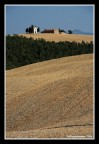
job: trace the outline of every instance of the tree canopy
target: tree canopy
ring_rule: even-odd
[[[29,64],[35,63],[37,62],[44,61],[57,58],[69,56],[84,54],[93,53],[93,42],[90,42],[90,43],[82,41],[82,43],[72,42],[68,41],[60,42],[52,42],[46,41],[43,39],[34,40],[34,39],[16,35],[12,36],[8,35],[6,37],[6,69],[10,69],[22,66]]]
[[[72,31],[70,30],[68,30],[68,34],[72,34]]]

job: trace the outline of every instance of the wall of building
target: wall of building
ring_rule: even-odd
[[[42,32],[45,33],[52,33],[59,34],[59,30],[57,29],[46,29]]]
[[[54,33],[57,34],[59,34],[59,30],[58,29],[54,29]]]
[[[37,27],[34,27],[34,33],[37,33]]]

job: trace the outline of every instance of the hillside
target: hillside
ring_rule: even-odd
[[[53,41],[57,42],[62,41],[72,41],[81,42],[83,41],[81,40],[86,41],[88,42],[93,41],[93,35],[84,35],[70,34],[46,34],[42,33],[44,34],[20,34],[18,35],[26,36],[28,38],[32,37],[33,39],[37,39],[42,38],[46,40],[47,41]]]
[[[93,54],[85,54],[85,55],[66,57],[61,58],[38,63],[25,66],[6,71],[6,131],[6,137],[9,138],[66,138],[74,136],[87,137],[93,137]]]
[[[84,35],[93,35],[93,33],[89,32],[84,32],[80,30],[76,29],[74,31],[73,29],[73,34],[77,34]]]

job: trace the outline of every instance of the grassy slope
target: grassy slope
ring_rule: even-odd
[[[7,86],[6,107],[7,113],[6,117],[7,123],[6,122],[7,128],[7,137],[36,137],[47,138],[58,137],[56,138],[62,137],[66,137],[70,135],[82,136],[93,135],[93,54],[88,54],[86,55],[74,56],[61,58],[47,61],[29,65],[11,70],[8,70],[6,73]]]
[[[57,42],[62,41],[74,41],[81,42],[82,40],[85,41],[89,41],[87,42],[93,41],[93,35],[84,35],[70,34],[18,34],[21,35],[28,37],[28,38],[31,37],[35,39],[42,38],[48,41],[53,41]]]

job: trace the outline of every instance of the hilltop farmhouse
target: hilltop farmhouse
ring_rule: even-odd
[[[40,32],[40,28],[33,25],[31,25],[28,29],[27,27],[25,31],[27,32],[25,33],[29,33],[38,34],[36,33]],[[59,32],[60,34],[59,29],[45,29],[40,33],[48,33],[59,34]]]
[[[41,32],[43,33],[50,33],[59,34],[59,29],[45,29],[45,30]]]
[[[64,30],[51,28],[52,29],[44,29],[44,30],[40,32],[40,28],[33,25],[32,25],[28,28],[26,28],[25,32],[26,30],[26,33],[38,34],[36,33],[47,33],[60,34],[66,34],[66,32]]]

